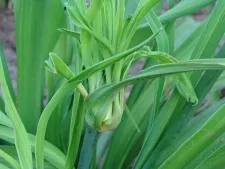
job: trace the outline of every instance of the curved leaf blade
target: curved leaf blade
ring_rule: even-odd
[[[18,153],[19,158],[21,166],[22,169],[32,169],[32,160],[31,145],[28,135],[24,126],[17,111],[10,94],[5,77],[5,72],[2,61],[2,59],[0,56],[0,82],[2,90],[4,101],[5,99],[5,106],[6,112],[13,124],[13,126],[16,132],[16,138],[15,142]]]
[[[169,168],[178,169],[182,168],[200,152],[210,143],[214,140],[214,138],[223,133],[225,126],[225,119],[224,117],[225,105],[224,105],[218,109],[208,121],[204,123],[202,127],[181,145],[178,150],[171,155],[159,168],[160,169],[165,169]]]

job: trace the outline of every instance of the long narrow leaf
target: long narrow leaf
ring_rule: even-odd
[[[5,160],[15,169],[20,169],[20,164],[14,159],[9,155],[2,150],[0,148],[0,156]]]
[[[34,1],[26,0],[22,1],[18,0],[15,5],[16,37],[17,50],[18,82],[18,88],[17,103],[18,111],[23,122],[28,132],[32,133],[36,133],[37,124],[42,110],[43,104],[44,80],[44,62],[47,58],[49,53],[54,47],[59,37],[59,33],[57,29],[63,26],[65,22],[65,14],[60,0],[48,1],[40,0],[42,1]]]
[[[80,145],[81,137],[83,129],[84,123],[84,118],[85,112],[84,103],[82,99],[80,99],[80,96],[78,92],[76,92],[74,96],[73,109],[72,111],[73,115],[71,120],[70,137],[69,145],[67,153],[67,157],[65,167],[65,169],[71,169],[74,165],[74,163],[77,158],[79,149],[78,145]]]
[[[224,114],[225,106],[222,106],[200,129],[181,145],[179,149],[170,156],[159,168],[162,169],[172,168],[176,169],[184,167],[188,162],[192,159],[202,150],[216,137],[223,132],[224,126],[225,128],[225,123]]]
[[[154,39],[154,37],[160,32],[157,32],[157,33],[150,37],[146,40],[140,44],[126,51],[116,55],[97,64],[85,70],[78,75],[74,77],[70,80],[70,82],[74,82],[72,81],[83,79],[84,75],[86,77],[88,77],[94,72],[96,72],[105,68],[113,64],[118,61],[127,57],[131,54],[139,49],[148,43],[152,40]]]
[[[47,127],[47,125],[53,111],[56,107],[59,102],[70,92],[75,89],[76,85],[78,85],[79,82],[75,81],[75,82],[68,84],[70,83],[65,83],[63,86],[58,89],[56,93],[52,98],[44,110],[38,124],[37,133],[35,150],[36,160],[36,165],[38,169],[44,169],[44,145],[45,135]]]
[[[46,141],[44,143],[44,155],[45,159],[51,163],[51,164],[59,169],[61,169],[64,167],[66,159],[66,157],[60,150],[50,143]],[[0,126],[0,137],[1,139],[13,144],[15,144],[15,133],[13,129],[4,126]],[[35,144],[36,138],[34,135],[30,134],[29,133],[29,138],[31,142],[32,150],[32,152],[35,152],[35,148],[36,142]]]
[[[210,4],[211,4],[217,0],[197,0],[199,1],[191,0],[183,0],[173,8],[171,9],[167,12],[160,16],[159,18],[162,23],[166,23],[171,20],[173,20],[182,16],[187,15],[193,13],[206,6]]]
[[[120,82],[111,85],[107,85],[101,88],[90,94],[90,95],[86,101],[89,108],[89,112],[86,119],[88,124],[94,128],[98,129],[99,125],[100,127],[102,122],[102,117],[105,117],[107,112],[103,111],[98,111],[100,110],[104,107],[111,103],[120,90],[124,88],[129,84],[133,84],[138,82],[141,80],[152,79],[163,76],[190,71],[197,70],[205,70],[209,69],[213,70],[218,69],[224,69],[224,59],[210,59],[208,60],[196,60],[182,63],[170,64],[159,65],[148,68],[142,71],[136,75],[129,77]],[[157,129],[157,127],[153,130],[153,131]],[[100,104],[96,104],[96,102],[98,103]],[[212,63],[209,62],[211,61]],[[165,125],[167,124],[162,124]]]
[[[5,101],[5,106],[6,112],[11,120],[12,120],[13,125],[16,132],[16,140],[15,142],[18,153],[21,166],[22,169],[32,169],[32,162],[31,145],[28,135],[24,126],[20,118],[12,99],[9,91],[5,77],[5,73],[4,68],[2,63],[2,59],[0,56],[0,82],[3,94],[3,97]]]
[[[8,70],[8,67],[5,57],[3,50],[3,48],[1,42],[0,43],[0,56],[2,61],[3,67],[5,74],[6,81],[9,89],[9,91],[14,103],[15,103],[16,98],[12,83],[10,76],[10,74]],[[1,106],[1,102],[0,104]]]

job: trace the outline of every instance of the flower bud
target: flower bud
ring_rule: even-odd
[[[89,96],[86,101],[86,103],[88,110],[85,117],[88,125],[100,132],[108,131],[117,128],[121,121],[123,112],[124,110],[124,90],[117,92],[107,93],[109,92],[104,92],[104,88],[102,93],[102,91],[101,90],[97,90],[91,94]]]

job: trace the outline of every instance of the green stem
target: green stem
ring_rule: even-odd
[[[78,169],[90,169],[93,158],[94,157],[95,157],[94,153],[96,153],[95,149],[96,149],[97,142],[99,137],[99,133],[100,132],[96,131],[88,126],[86,129],[85,133],[84,140],[82,147],[79,161],[78,165]]]

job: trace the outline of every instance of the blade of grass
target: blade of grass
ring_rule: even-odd
[[[178,75],[173,75],[172,77],[180,94],[189,102],[195,103],[196,104],[198,103],[198,99],[195,93],[194,89],[190,80],[186,74],[180,74]],[[146,56],[157,60],[158,61],[163,64],[172,63],[177,63],[176,59],[169,55],[165,53],[161,52],[151,52],[150,55]]]
[[[4,113],[0,111],[0,124],[8,127],[13,128],[13,126],[12,122],[6,115],[5,113],[4,115]]]
[[[55,110],[54,114],[58,114],[56,116],[52,116],[49,122],[47,130],[46,139],[47,140],[65,152],[67,148],[68,132],[68,130],[67,125],[63,125],[65,124],[69,124],[69,120],[65,119],[66,116],[69,115],[68,108],[69,110],[71,96],[69,94],[65,99],[61,101]],[[72,59],[73,47],[72,38],[63,34],[61,34],[57,43],[54,49],[54,53],[57,53],[66,64],[71,65]],[[46,81],[48,93],[48,101],[49,101],[58,88],[62,85],[65,81],[64,77],[46,71]],[[65,27],[68,27],[67,24],[65,24]]]
[[[225,163],[224,162],[223,160],[225,156],[224,153],[224,146],[222,150],[222,147],[221,150],[217,150],[219,151],[214,154],[216,155],[214,155],[205,161],[206,162],[202,164],[195,169],[210,169],[219,168],[223,168]]]
[[[175,55],[177,60],[178,59],[180,61],[184,61],[190,59],[191,56],[196,45],[197,44],[201,34],[202,30],[203,28],[204,30],[205,22],[203,23],[199,26],[198,27],[193,33],[184,40],[183,41],[175,50],[174,53],[174,57]],[[177,36],[181,36],[179,35],[181,34],[177,35]],[[177,39],[176,42],[177,44]],[[177,29],[179,29],[178,27]],[[182,33],[183,35],[183,32]]]
[[[221,100],[215,104],[212,105],[208,108],[202,112],[196,117],[187,124],[182,131],[183,131],[183,133],[179,133],[180,141],[177,140],[179,142],[183,142],[193,135],[216,111],[223,105],[225,104],[225,99],[223,99]],[[190,161],[186,167],[185,165],[185,169],[195,168],[202,163],[203,163],[209,158],[213,156],[217,151],[223,147],[224,147],[224,143],[218,144],[224,139],[225,135],[224,132],[220,137],[216,138],[215,139],[212,144],[208,145],[203,151],[196,156],[196,158]],[[176,144],[176,141],[175,142],[172,144]],[[177,144],[181,145],[180,143]]]
[[[11,169],[9,168],[4,165],[0,164],[0,168],[3,169]]]
[[[70,83],[71,84],[66,83],[59,88],[48,104],[44,110],[42,114],[38,124],[36,140],[36,144],[35,148],[36,148],[35,152],[36,158],[36,167],[39,169],[44,169],[44,151],[43,153],[44,147],[44,142],[47,125],[52,113],[60,101],[69,93],[73,90],[74,90],[76,85],[78,85],[79,82],[75,81],[76,82]]]
[[[4,52],[3,51],[3,47],[0,41],[0,56],[2,61],[3,67],[5,74],[6,81],[8,86],[11,97],[12,97],[13,103],[15,103],[16,99],[15,93],[13,87],[12,82],[10,76],[10,72],[9,74],[7,62],[5,58]]]
[[[124,31],[122,42],[122,48],[125,49],[128,47],[134,34],[136,30],[143,18],[144,18],[151,8],[155,6],[155,4],[159,2],[159,0],[146,0],[142,2],[144,3],[139,3],[139,4],[136,11],[134,16],[133,16],[126,29],[126,31]]]
[[[193,59],[198,58],[208,58],[212,57],[215,51],[220,40],[223,36],[225,28],[224,26],[225,18],[225,1],[223,1],[219,0],[204,29],[195,48],[191,58]],[[192,116],[190,111],[189,110],[185,117],[180,114],[178,114],[179,110],[175,118],[179,118],[180,119],[176,121],[178,122],[173,122],[174,127],[173,130],[179,130],[181,127],[181,125],[185,124]],[[199,81],[200,77],[202,76],[202,72],[194,72],[191,77],[192,84],[195,86]],[[225,48],[224,47],[221,49],[221,53],[217,53],[220,58],[224,56],[223,52]],[[200,86],[199,89],[195,92],[201,93],[202,90]],[[206,83],[210,83],[212,82],[208,82]],[[178,104],[181,105],[182,103]],[[176,124],[179,123],[179,125]]]
[[[82,29],[86,31],[97,40],[105,47],[108,48],[106,49],[112,53],[114,53],[114,47],[107,38],[106,38],[100,34],[98,32],[94,31],[89,22],[89,18],[91,18],[93,17],[88,15],[90,15],[89,13],[87,16],[83,16],[80,12],[80,11],[75,4],[72,3],[75,3],[71,0],[67,8],[68,8],[68,13],[72,22],[77,26],[82,28]],[[97,0],[96,1],[97,4],[94,5],[93,9],[89,8],[90,11],[91,9],[90,13],[94,13],[93,12],[92,10],[97,7],[98,8],[100,7],[97,5],[99,5]],[[102,1],[101,3],[103,3]],[[97,9],[99,10],[101,9]],[[93,16],[95,16],[94,14]],[[101,4],[100,5],[101,7]]]
[[[154,102],[152,108],[151,115],[150,115],[148,128],[151,128],[152,124],[153,124],[156,117],[157,117],[158,109],[160,105],[161,98],[163,94],[163,89],[165,81],[165,78],[159,78],[161,79],[156,79],[154,83],[155,83],[156,89],[154,93],[153,92],[154,98]],[[169,39],[165,30],[163,29],[156,37],[157,48],[159,52],[160,51],[168,53],[170,52],[169,50],[170,46]],[[161,23],[158,19],[154,11],[152,9],[147,15],[146,17],[145,17],[153,33],[157,32],[161,27],[163,27]]]
[[[0,111],[4,112],[5,114],[5,104],[1,96],[0,97]]]
[[[141,81],[139,80],[146,80],[153,79],[159,77],[177,73],[179,73],[196,70],[217,69],[224,69],[224,65],[220,63],[225,61],[224,59],[211,59],[209,60],[196,60],[182,63],[170,64],[159,65],[148,68],[142,71],[136,75],[128,77],[128,78],[121,81],[112,85],[107,85],[98,89],[89,95],[89,96],[86,101],[87,102],[87,106],[90,110],[92,110],[87,113],[88,119],[86,122],[91,126],[98,129],[98,126],[102,123],[101,118],[106,116],[105,111],[98,111],[98,110],[112,102],[114,97],[118,94],[118,92],[124,88],[129,84],[133,84],[139,82]],[[100,104],[96,104],[97,101]],[[108,94],[111,93],[113,94]]]
[[[187,15],[199,10],[200,9],[210,4],[211,4],[217,0],[201,0],[197,2],[194,1],[196,0],[185,0],[187,1],[182,1],[177,5],[173,8],[169,10],[165,13],[163,15],[159,16],[159,19],[162,24],[165,24],[180,17]],[[149,32],[149,28],[148,24],[144,23],[141,27],[136,30],[139,31],[143,30],[147,31],[148,30]],[[192,5],[186,5],[190,3]]]
[[[49,161],[51,164],[59,169],[61,169],[64,167],[66,159],[66,157],[60,150],[50,143],[46,141],[44,143],[44,154],[45,160]],[[13,129],[4,126],[0,126],[0,138],[10,143],[15,144],[15,133]],[[29,134],[29,138],[31,142],[32,150],[32,152],[35,152],[35,146],[36,136]]]
[[[154,39],[154,37],[160,32],[157,32],[157,33],[150,37],[146,40],[140,44],[126,51],[116,55],[110,58],[100,62],[98,64],[94,65],[87,69],[82,72],[78,75],[69,80],[70,83],[76,80],[81,80],[79,79],[84,77],[82,76],[89,76],[90,73],[91,75],[93,71],[98,71],[103,69],[107,67],[124,58],[125,58],[131,54],[145,45],[150,41]]]
[[[82,15],[84,15],[87,9],[87,1],[85,0],[78,0],[77,5],[78,5],[80,10],[81,10]]]
[[[219,77],[221,75],[222,71],[206,71],[201,77],[198,82],[195,86],[195,90],[197,95],[199,99],[199,104],[194,107],[192,105],[184,103],[184,100],[180,100],[176,109],[174,113],[175,114],[173,118],[168,126],[168,129],[164,135],[164,136],[157,148],[156,152],[154,154],[151,158],[150,160],[150,157],[148,163],[145,167],[153,165],[157,167],[165,160],[180,146],[180,142],[179,141],[175,144],[174,145],[176,146],[171,146],[170,142],[176,140],[180,140],[179,134],[181,134],[183,130],[182,130],[185,125],[189,123],[189,121],[193,119],[194,113],[199,110],[198,109],[201,105],[202,102],[205,98],[216,81]],[[217,55],[218,58],[222,58],[224,57],[225,45],[224,45]],[[160,151],[164,149],[163,153]],[[201,87],[204,86],[204,89]],[[160,153],[160,157],[159,159],[159,155]]]
[[[224,34],[225,26],[225,1],[221,0],[219,0],[211,15],[205,27],[197,44],[196,45],[195,50],[193,51],[191,59],[208,58],[212,57],[212,56],[216,49],[220,41]]]
[[[191,0],[184,0],[179,3],[174,7],[165,13],[163,15],[159,16],[159,20],[163,23],[166,23],[170,21],[180,17],[186,15],[193,13],[206,6],[211,4],[217,0],[197,0],[199,1]]]
[[[44,61],[48,58],[48,53],[52,50],[56,43],[59,36],[58,28],[64,26],[65,19],[64,8],[60,0],[48,1],[32,1],[28,0],[22,1],[18,0],[15,6],[16,28],[17,59],[18,71],[18,86],[17,105],[20,116],[28,132],[32,133],[36,133],[36,129],[39,117],[42,110],[43,102],[44,78]]]
[[[1,158],[2,158],[6,161],[15,169],[20,169],[21,168],[19,163],[13,158],[2,150],[0,148],[0,154]]]
[[[128,102],[128,106],[131,111],[132,115],[137,123],[140,130],[139,134],[136,129],[130,121],[130,120],[126,114],[124,114],[122,120],[120,124],[113,134],[109,149],[105,160],[104,161],[104,167],[102,167],[108,169],[115,168],[122,169],[128,166],[133,159],[137,156],[137,153],[131,153],[131,149],[135,146],[139,147],[135,150],[139,150],[141,147],[142,139],[139,138],[143,136],[146,131],[146,127],[148,124],[148,116],[146,116],[147,112],[151,108],[153,101],[154,98],[150,97],[148,100],[148,102],[144,102],[145,98],[152,94],[152,92],[155,88],[152,82],[150,81],[151,82],[147,82],[145,86],[142,86],[144,92],[139,95],[134,104]],[[131,156],[129,160],[127,160],[128,156],[134,154],[136,155]],[[124,129],[129,127],[129,130]],[[126,130],[126,133],[124,133],[124,130]],[[138,114],[135,112],[139,112]],[[136,143],[140,143],[140,147],[139,144]]]
[[[78,145],[80,145],[82,132],[84,127],[84,119],[85,111],[84,102],[80,97],[79,93],[75,91],[74,98],[72,114],[70,129],[70,138],[69,145],[67,153],[67,158],[65,166],[65,169],[71,169],[74,165],[74,163],[78,157],[79,147]]]
[[[147,134],[141,150],[140,153],[137,158],[136,162],[134,166],[134,169],[139,169],[143,167],[148,156],[149,156],[156,145],[158,140],[161,136],[162,132],[166,126],[174,110],[179,99],[179,95],[176,96],[178,97],[174,97],[168,100],[161,110],[161,111],[156,119],[153,124],[151,128]],[[154,134],[154,138],[150,136]]]
[[[32,169],[32,162],[31,145],[28,135],[24,126],[20,118],[12,99],[10,95],[10,91],[9,91],[5,77],[5,73],[2,60],[2,57],[0,57],[0,82],[2,90],[4,101],[5,99],[5,107],[7,115],[8,115],[12,122],[15,130],[16,138],[15,143],[18,153],[19,159],[21,166],[22,169]]]
[[[220,107],[207,122],[203,124],[203,126],[195,133],[180,146],[178,150],[171,155],[159,168],[161,169],[166,168],[172,168],[176,169],[184,167],[188,162],[192,159],[200,152],[216,137],[223,132],[223,130],[225,126],[224,114],[225,106]],[[173,159],[176,158],[175,160]]]
[[[186,41],[186,39],[190,38],[196,31],[197,30],[201,27],[202,27],[201,30],[204,29],[204,23],[206,23],[207,19],[206,19],[203,21],[198,21],[194,20],[191,16],[186,16],[178,23],[180,24],[176,24],[175,42],[175,46],[176,48],[180,45]],[[196,32],[196,37],[200,36],[201,35],[201,31],[198,35]],[[190,28],[188,29],[184,29],[188,27]],[[195,39],[199,40],[197,38]]]
[[[225,28],[224,29],[225,15],[225,2],[220,0],[219,0],[214,10],[205,26],[205,27],[202,34],[201,35],[192,55],[191,59],[198,58],[208,58],[212,57],[215,51],[220,40],[223,36]],[[187,111],[186,117],[178,113],[182,108],[181,106],[179,111],[177,111],[177,115],[174,117],[180,120],[175,121],[177,122],[173,121],[173,126],[175,127],[169,127],[174,131],[170,133],[170,135],[174,133],[182,127],[180,126],[187,123],[188,121],[192,116],[192,114],[189,114],[193,111]],[[196,86],[199,80],[202,75],[203,74],[199,72],[195,72],[191,77],[192,84]],[[221,48],[221,53],[218,53],[219,57],[224,57],[223,51],[225,50],[224,46],[222,50]],[[199,89],[195,91],[200,94],[202,90],[201,86]],[[210,82],[205,82],[208,83],[212,83]],[[181,105],[182,103],[178,104]]]
[[[93,157],[95,157],[97,141],[99,136],[99,132],[97,131],[96,131],[88,126],[87,127],[85,133],[84,139],[82,147],[80,156],[78,165],[78,169],[89,169],[91,166],[91,162],[92,164]]]
[[[103,5],[104,1],[105,0],[94,0],[93,2],[92,0],[90,7],[88,9],[85,17],[91,22],[94,22],[95,20],[95,16],[101,9]]]
[[[122,35],[122,31],[124,23],[124,19],[125,5],[125,0],[121,0],[118,2],[117,9],[116,18],[118,22],[117,23],[117,35],[118,33],[117,37],[118,36],[116,44],[117,48],[119,47],[119,42],[120,38]]]
[[[73,37],[78,40],[80,39],[80,33],[78,32],[73,31],[62,28],[58,29],[59,32],[60,30],[60,32]]]
[[[203,162],[198,165],[195,169],[209,169],[220,168],[224,167],[224,163],[225,164],[223,160],[221,159],[224,159],[225,153],[224,154],[225,148],[224,144],[223,146],[222,146],[218,149],[208,158]]]

